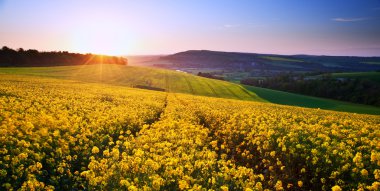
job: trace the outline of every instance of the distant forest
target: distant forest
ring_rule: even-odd
[[[28,49],[30,50],[25,50],[21,48],[17,50],[14,50],[5,46],[0,49],[0,67],[10,67],[15,66],[19,67],[40,66],[70,66],[74,65],[95,64],[110,64],[127,65],[127,59],[125,58],[113,56],[106,56],[102,55],[88,54],[70,53],[66,51],[48,52],[39,52],[38,50]]]
[[[241,84],[249,85],[266,88],[284,91],[312,96],[321,97],[356,103],[371,105],[380,107],[380,84],[368,79],[333,79],[330,75],[326,74],[323,78],[319,79],[307,80],[299,76],[295,77],[292,75],[282,75],[275,77],[264,79],[259,79],[249,78],[241,80]]]
[[[198,72],[198,74],[196,75],[203,77],[214,79],[221,80],[225,80],[223,77],[214,75],[210,73],[206,73]]]

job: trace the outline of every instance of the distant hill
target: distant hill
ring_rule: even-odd
[[[347,72],[368,71],[373,71],[380,70],[380,57],[362,57],[340,56],[321,56],[299,55],[285,55],[263,54],[250,53],[228,52],[223,52],[204,50],[190,50],[188,51],[182,52],[167,56],[162,57],[159,59],[171,63],[165,67],[190,68],[214,68],[231,70],[232,69],[237,69],[246,71],[259,70],[295,71],[319,71],[324,72],[343,71]]]
[[[127,65],[127,59],[121,57],[109,56],[102,55],[88,54],[70,53],[66,51],[54,52],[41,52],[32,49],[28,50],[21,49],[21,48],[16,51],[7,47],[3,47],[0,51],[0,66],[4,66],[8,67],[15,66],[40,66],[67,66],[76,65],[99,64],[112,64]]]

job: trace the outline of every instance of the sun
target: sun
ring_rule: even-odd
[[[92,34],[88,34],[80,32],[77,32],[72,38],[71,48],[74,52],[87,53],[101,54],[106,55],[119,56],[126,55],[130,52],[132,48],[127,42],[123,42],[108,35],[102,35],[98,33]]]
[[[101,26],[98,22],[90,22],[82,26],[77,27],[72,30],[70,36],[69,35],[71,49],[76,52],[85,53],[103,54],[106,55],[119,56],[126,55],[132,52],[137,43],[135,39],[137,39],[135,35],[131,33],[128,29],[111,22],[110,23],[102,22]]]

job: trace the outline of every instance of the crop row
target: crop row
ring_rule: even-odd
[[[19,77],[2,75],[0,81],[0,186],[8,190],[28,190],[32,189],[59,190],[190,190],[353,190],[378,190],[380,186],[380,120],[378,116],[362,115],[276,105],[265,103],[251,102],[140,90],[122,87],[29,77]]]

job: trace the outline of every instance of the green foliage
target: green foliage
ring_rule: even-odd
[[[371,106],[364,105],[345,102],[328,99],[314,97],[291,93],[280,91],[263,88],[250,86],[243,86],[248,90],[253,92],[260,97],[272,103],[295,106],[313,108],[317,108],[329,110],[340,111],[369,114],[380,115],[380,108]]]
[[[101,55],[92,54],[88,54],[70,53],[66,51],[52,52],[41,52],[32,49],[24,50],[21,48],[17,51],[4,46],[0,51],[0,66],[14,67],[21,66],[25,67],[38,66],[68,66],[90,64],[114,64],[127,65],[127,59],[121,57]]]
[[[371,106],[380,107],[380,84],[374,80],[380,76],[375,73],[348,73],[346,74],[342,73],[341,77],[335,77],[330,73],[325,73],[317,76],[307,77],[303,74],[281,74],[274,77],[269,77],[264,79],[250,78],[242,79],[240,83],[247,85],[283,91],[299,94],[343,101],[360,104],[371,105]]]
[[[341,78],[358,79],[367,79],[380,83],[380,72],[353,72],[349,73],[333,73],[331,76],[331,77],[336,78]]]

